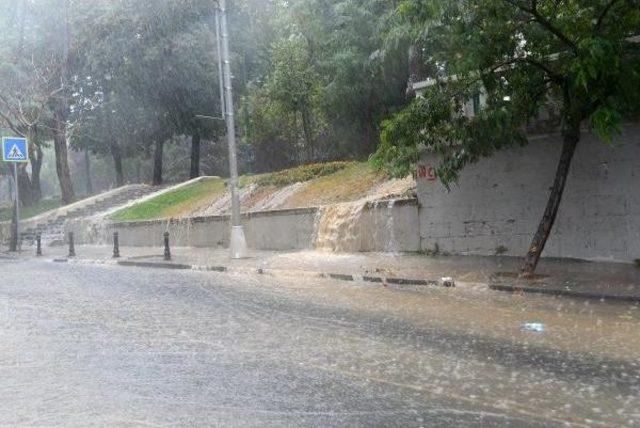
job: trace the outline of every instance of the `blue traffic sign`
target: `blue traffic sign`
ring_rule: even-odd
[[[28,148],[28,144],[26,138],[10,137],[2,137],[2,149],[3,161],[8,162],[20,163],[29,161]]]

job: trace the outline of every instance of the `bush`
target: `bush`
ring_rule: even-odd
[[[262,186],[267,186],[271,185],[280,187],[285,186],[299,182],[307,181],[334,173],[356,164],[356,162],[350,161],[335,161],[337,162],[320,163],[305,165],[267,175],[261,176],[256,179],[255,183]]]

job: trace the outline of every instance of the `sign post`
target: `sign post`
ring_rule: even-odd
[[[12,233],[10,251],[15,252],[20,251],[20,232],[19,223],[20,219],[19,204],[19,191],[18,168],[19,163],[29,163],[28,150],[28,143],[25,138],[15,137],[2,137],[2,153],[3,161],[13,164],[14,202],[12,223]]]

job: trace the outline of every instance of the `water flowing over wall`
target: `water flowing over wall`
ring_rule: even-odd
[[[245,214],[242,219],[249,248],[259,250],[278,250],[317,249],[331,251],[358,252],[416,252],[420,248],[417,199],[403,199],[398,200],[374,202],[366,201],[324,207],[255,212]],[[229,239],[229,216],[209,216],[183,219],[112,223],[81,220],[69,222],[66,232],[73,231],[79,244],[107,244],[111,242],[113,232],[118,230],[121,246],[161,246],[164,231],[170,232],[172,245],[200,247],[227,247]]]

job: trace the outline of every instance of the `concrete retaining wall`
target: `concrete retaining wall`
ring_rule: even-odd
[[[362,252],[416,252],[420,250],[419,225],[418,205],[417,200],[408,199],[389,202],[384,202],[371,203],[366,206],[355,225],[355,233],[357,237],[354,248],[349,248],[349,251]]]
[[[418,197],[421,205],[420,222],[421,247],[425,250],[437,249],[456,254],[494,254],[501,249],[509,255],[524,255],[546,205],[550,187],[553,181],[561,147],[560,136],[556,134],[531,139],[529,146],[501,152],[468,167],[462,173],[458,184],[449,194],[438,181],[429,180],[428,170],[438,162],[433,158],[425,155],[420,170],[427,173],[418,178]],[[586,131],[575,155],[556,224],[543,255],[549,257],[567,257],[628,262],[640,257],[640,123],[626,125],[623,134],[612,146],[608,146]]]
[[[177,220],[164,220],[110,223],[95,223],[85,220],[70,221],[67,225],[67,232],[73,231],[78,244],[103,244],[110,243],[114,231],[118,231],[121,246],[161,246],[164,232],[169,231],[172,245],[179,246],[206,247],[228,247],[229,239],[229,216],[212,216]],[[352,251],[382,251],[417,252],[420,248],[417,199],[395,201],[392,205],[388,203],[366,204],[355,225],[354,230],[357,235],[357,242]],[[323,212],[320,207],[299,209],[268,211],[244,214],[243,221],[248,246],[253,249],[262,250],[293,250],[314,248],[318,221]]]
[[[4,222],[0,222],[0,245],[4,245],[5,243],[9,242],[11,234],[10,231],[10,224],[5,224]]]

